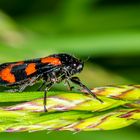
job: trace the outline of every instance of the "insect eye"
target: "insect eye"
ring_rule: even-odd
[[[76,67],[76,64],[74,62],[73,66]]]

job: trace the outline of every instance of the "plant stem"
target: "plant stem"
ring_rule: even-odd
[[[123,86],[111,86],[96,88],[95,87],[92,91],[104,102],[102,103],[92,97],[92,96],[85,93],[63,92],[48,92],[49,95],[47,99],[47,106],[48,112],[44,112],[43,103],[43,92],[34,92],[12,93],[0,93],[0,101],[2,105],[9,103],[12,105],[1,106],[0,111],[0,131],[3,132],[39,131],[40,130],[58,130],[56,131],[68,130],[76,132],[82,131],[103,130],[111,130],[121,128],[129,125],[135,122],[140,119],[140,106],[139,102],[140,96],[140,85],[129,86],[125,85]]]

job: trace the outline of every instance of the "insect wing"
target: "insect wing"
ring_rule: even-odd
[[[32,59],[34,60],[29,60],[21,62],[17,62],[1,64],[0,67],[0,85],[9,85],[21,83],[21,84],[25,81],[31,80],[29,79],[33,77],[38,77],[44,74],[45,73],[50,73],[61,67],[59,64],[59,66],[51,64],[52,63],[43,63],[42,64],[41,59]]]

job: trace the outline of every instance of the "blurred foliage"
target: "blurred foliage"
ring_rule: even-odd
[[[139,73],[140,69],[140,20],[139,16],[140,10],[140,1],[138,0],[86,0],[39,0],[41,1],[33,0],[26,0],[22,1],[14,0],[10,1],[6,0],[0,0],[0,62],[15,61],[38,57],[46,56],[53,53],[66,52],[75,55],[85,61],[86,65],[84,71],[79,76],[89,87],[98,86],[117,84],[136,84],[140,83]],[[40,134],[44,138],[48,137],[51,138],[57,138],[65,139],[65,137],[70,137],[67,139],[85,139],[89,138],[100,139],[98,138],[105,139],[107,137],[114,140],[118,139],[118,134],[121,139],[138,139],[139,132],[137,128],[139,125],[137,126],[115,131],[101,132],[94,132],[80,133],[76,135],[71,135],[71,133],[53,133],[48,135],[44,132],[29,134],[26,138],[25,133],[21,134],[9,134],[9,138],[7,134],[2,134],[1,138],[12,139],[12,135],[14,140],[19,138],[23,139],[40,138]],[[64,86],[55,87],[65,91]]]
[[[16,23],[8,16],[1,11],[0,12],[0,41],[4,42],[8,45],[15,47],[24,41],[23,37],[18,28],[17,27]]]

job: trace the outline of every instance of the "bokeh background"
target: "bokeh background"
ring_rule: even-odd
[[[79,76],[85,84],[89,86],[90,88],[100,86],[118,84],[139,84],[140,82],[140,28],[140,0],[64,0],[19,0],[0,0],[0,63],[11,61],[15,61],[46,56],[50,54],[65,52],[76,56],[82,59],[86,64],[83,72]],[[140,133],[139,135],[140,125],[136,123],[135,125],[118,130],[108,131],[86,132],[82,132],[75,134],[71,132],[52,132],[47,135],[47,131],[31,133],[0,133],[0,139],[11,140],[29,140],[33,139],[36,140],[41,139],[78,140],[94,139],[95,140],[100,139],[104,140],[108,139],[115,140],[121,140],[125,139],[130,140],[135,140],[139,139]],[[65,90],[64,86],[58,85],[52,90]]]

